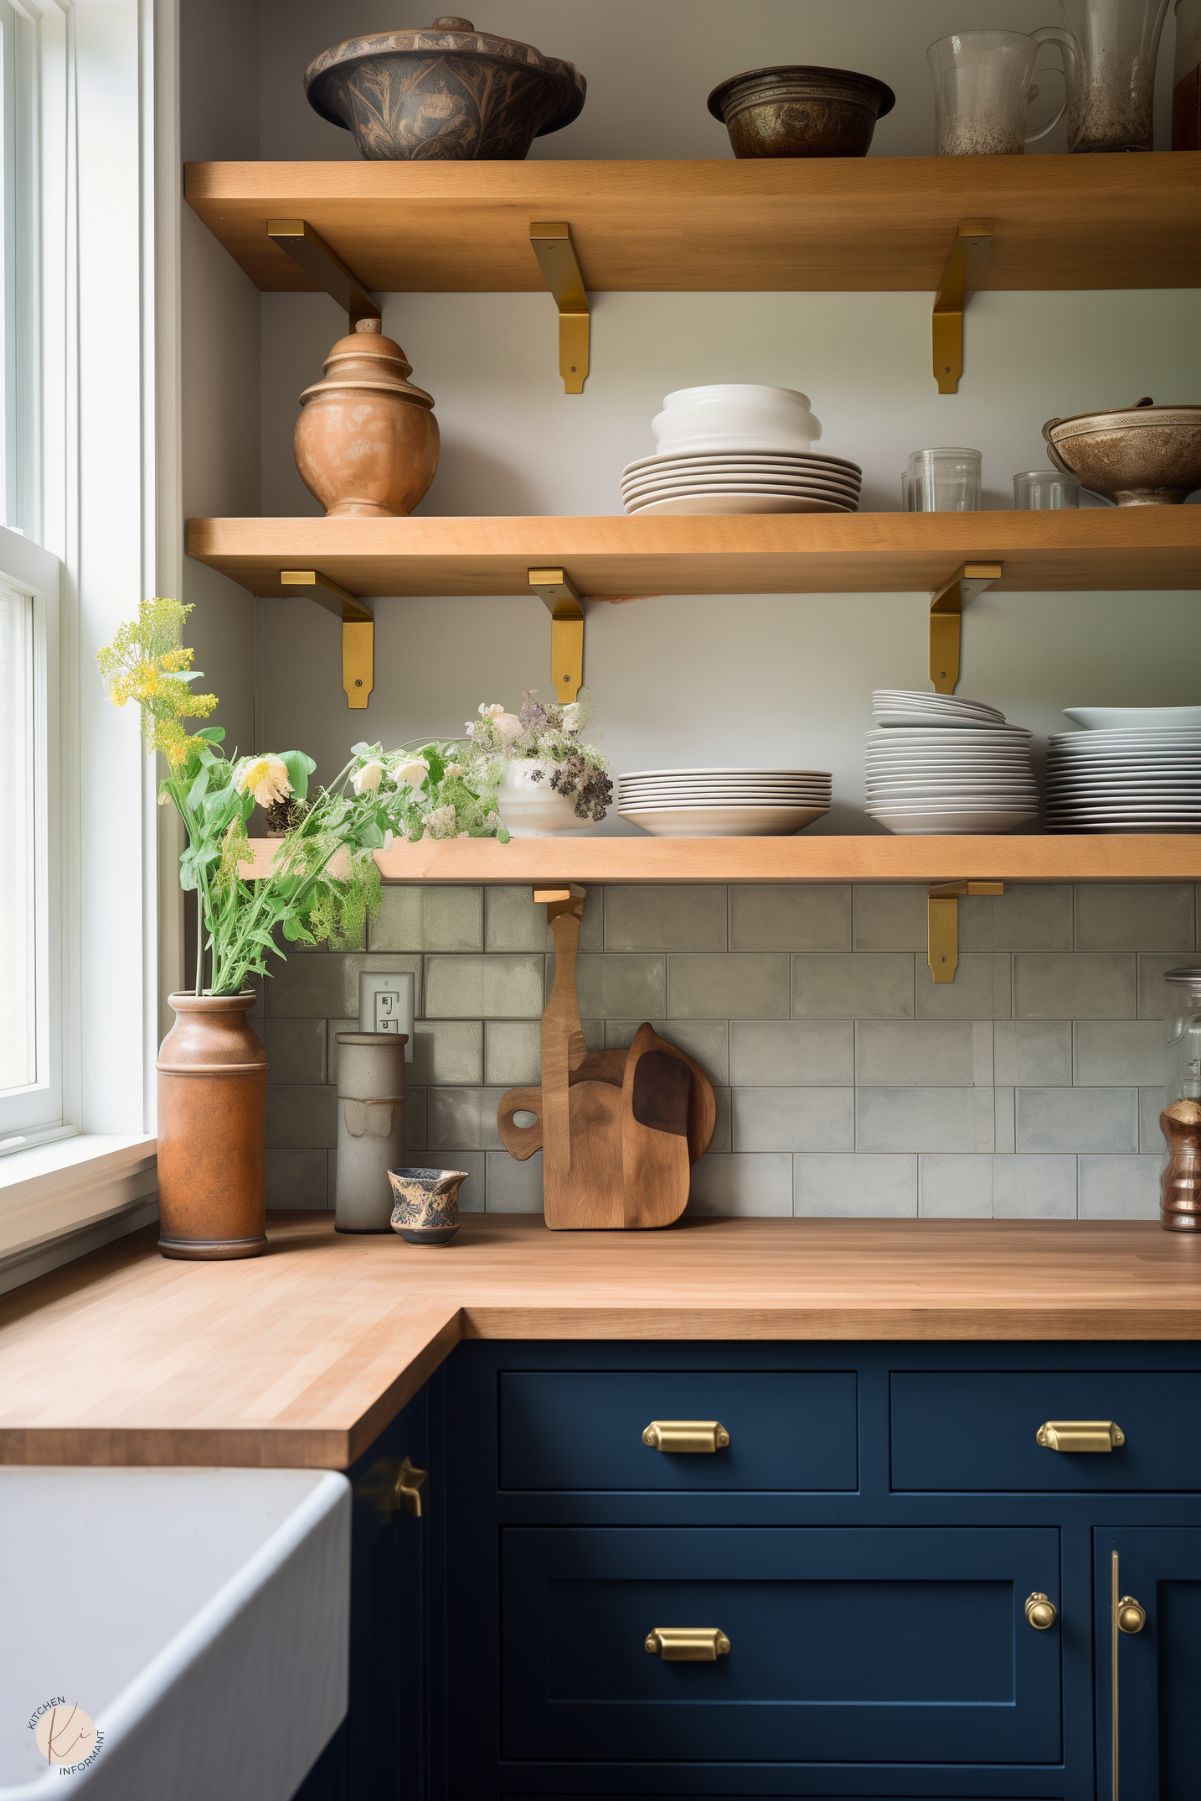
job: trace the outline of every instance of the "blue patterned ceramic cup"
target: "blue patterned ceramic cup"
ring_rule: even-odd
[[[459,1230],[458,1192],[469,1172],[431,1168],[403,1168],[388,1171],[394,1198],[391,1225],[406,1241],[415,1244],[438,1245],[448,1243]]]

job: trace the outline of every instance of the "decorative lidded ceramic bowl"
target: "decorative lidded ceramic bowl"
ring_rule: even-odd
[[[421,1167],[388,1170],[394,1198],[391,1226],[408,1243],[438,1245],[447,1243],[456,1235],[460,1224],[457,1196],[462,1183],[468,1179],[468,1172]]]
[[[324,362],[325,376],[300,395],[301,411],[294,433],[294,447],[299,474],[330,515],[386,516],[407,515],[428,491],[439,462],[440,436],[430,394],[408,381],[412,369],[398,343],[380,334],[380,321],[362,318],[352,333],[336,342]]]
[[[477,31],[470,19],[442,15],[429,27],[353,37],[323,52],[309,66],[304,77],[308,101],[323,118],[352,132],[362,156],[375,160],[520,160],[527,155],[533,138],[562,128],[576,119],[584,103],[587,83],[570,62],[545,56],[526,43]]]

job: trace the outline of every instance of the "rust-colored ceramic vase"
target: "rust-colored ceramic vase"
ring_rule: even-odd
[[[379,320],[362,319],[351,334],[335,343],[324,363],[325,376],[303,392],[294,437],[295,456],[301,478],[331,516],[407,516],[427,492],[437,468],[441,440],[430,394],[407,381],[412,369],[398,343],[380,334]]]
[[[255,1256],[267,1248],[265,1225],[266,1051],[247,1019],[256,997],[249,992],[233,996],[173,994],[168,999],[177,1019],[160,1046],[158,1062],[158,1171],[160,1194],[160,1250],[165,1257],[195,1260],[223,1260]]]

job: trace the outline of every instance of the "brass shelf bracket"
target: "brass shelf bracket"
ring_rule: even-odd
[[[991,244],[993,225],[991,221],[969,221],[960,223],[933,305],[932,330],[932,352],[933,372],[939,393],[956,393],[963,370],[963,318],[968,300],[978,288]]]
[[[1003,576],[1003,564],[995,562],[967,563],[932,596],[930,608],[929,670],[931,683],[937,694],[953,694],[959,681],[961,654],[961,619],[963,608]]]
[[[371,609],[337,582],[315,570],[286,569],[279,572],[280,586],[306,588],[313,600],[337,616],[342,621],[342,673],[348,708],[366,709],[374,684],[374,619]]]
[[[572,241],[570,227],[566,222],[533,222],[530,226],[530,241],[547,287],[555,301],[559,314],[559,367],[566,394],[583,393],[590,366],[590,308],[581,270]]]
[[[577,698],[583,683],[584,653],[584,609],[582,600],[566,572],[561,567],[528,569],[529,588],[541,598],[551,614],[551,673],[556,696],[561,703],[567,703]]]
[[[1004,893],[1004,883],[989,881],[959,881],[937,885],[928,891],[928,960],[933,982],[940,985],[953,983],[959,960],[958,941],[958,901],[963,896],[997,895]]]
[[[306,221],[298,219],[268,219],[266,227],[267,236],[284,251],[308,277],[317,289],[329,295],[347,313],[351,331],[363,319],[381,319],[380,305],[353,272]]]

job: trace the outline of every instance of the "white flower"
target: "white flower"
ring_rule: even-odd
[[[466,772],[465,766],[457,762],[448,762],[445,766],[444,772],[445,776],[451,778],[464,776]]]
[[[580,706],[578,702],[570,702],[563,707],[562,716],[562,729],[569,734],[575,734],[581,729],[582,723]]]
[[[352,786],[355,794],[360,796],[366,793],[375,793],[378,789],[384,774],[384,765],[381,759],[372,758],[357,769],[352,779]]]
[[[505,714],[505,709],[502,703],[480,703],[478,710],[479,715],[486,719],[495,719]]]
[[[429,774],[429,764],[424,758],[415,756],[403,759],[394,766],[393,774],[398,785],[405,784],[415,790],[421,787]]]
[[[523,724],[519,717],[502,709],[491,717],[492,730],[501,742],[511,744],[519,738],[524,730]]]
[[[442,839],[456,836],[457,818],[454,806],[448,804],[431,810],[425,817],[423,837],[434,839]]]
[[[278,804],[287,799],[293,791],[286,766],[279,757],[270,754],[246,759],[236,778],[236,786],[242,793],[251,793],[256,804],[265,809]]]

